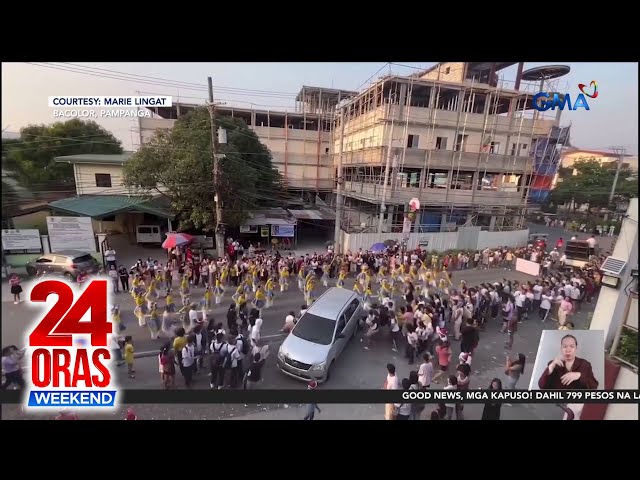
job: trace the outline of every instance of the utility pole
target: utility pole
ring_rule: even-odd
[[[609,197],[609,203],[610,205],[613,201],[617,184],[619,177],[620,171],[622,167],[625,154],[625,147],[620,147],[616,148],[612,148],[618,155],[618,161],[614,179]]]
[[[336,209],[336,213],[334,237],[334,255],[341,253],[341,233],[342,200],[343,202],[342,193],[343,173],[342,166],[343,156],[345,123],[344,114],[344,107],[343,105],[340,115],[340,121],[341,125],[340,130],[340,139],[338,163],[336,180],[337,186]]]
[[[219,168],[218,141],[218,135],[215,114],[215,107],[213,93],[212,78],[208,76],[208,82],[209,102],[208,109],[211,121],[211,141],[213,161],[214,193],[216,226],[215,231],[215,237],[217,256],[219,260],[225,257],[224,238],[224,225],[222,221],[223,216],[219,186],[219,178],[220,172]]]
[[[380,205],[380,209],[378,226],[377,233],[382,233],[384,216],[386,212],[386,199],[387,195],[390,172],[391,164],[391,160],[393,156],[393,143],[394,123],[394,119],[392,118],[391,126],[390,130],[385,170],[384,175],[384,179],[382,196],[382,200]]]

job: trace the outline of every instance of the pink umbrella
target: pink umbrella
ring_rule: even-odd
[[[188,244],[192,242],[194,237],[190,235],[183,233],[168,233],[166,240],[162,244],[162,248],[168,249]]]

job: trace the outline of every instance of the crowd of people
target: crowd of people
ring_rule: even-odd
[[[165,265],[154,259],[140,260],[131,267],[117,266],[114,257],[108,265],[114,292],[127,291],[133,298],[138,326],[148,328],[152,338],[165,337],[166,342],[157,356],[161,383],[166,389],[175,388],[175,371],[180,370],[186,387],[191,388],[201,372],[206,372],[210,388],[254,388],[262,379],[262,370],[269,352],[268,344],[261,340],[262,315],[288,290],[297,288],[304,298],[299,315],[289,312],[282,330],[289,331],[319,293],[320,285],[344,288],[353,280],[352,288],[362,296],[367,314],[362,320],[360,340],[366,349],[386,348],[382,332],[388,330],[392,351],[402,350],[408,365],[421,364],[406,379],[394,379],[396,366],[390,365],[384,388],[421,389],[443,382],[446,389],[457,390],[470,388],[471,363],[484,330],[497,326],[505,336],[505,377],[493,379],[488,389],[515,388],[525,368],[526,358],[521,352],[513,357],[510,353],[519,323],[529,321],[556,322],[559,329],[574,329],[571,316],[596,297],[600,284],[597,258],[579,271],[562,271],[561,247],[546,250],[534,245],[518,248],[503,247],[443,254],[421,250],[403,251],[396,245],[376,253],[360,250],[336,256],[332,251],[298,257],[275,250],[229,248],[224,259],[208,258],[190,247],[171,249]],[[534,280],[523,282],[506,280],[469,286],[463,279],[465,270],[514,270],[517,257],[540,264],[540,275]],[[133,337],[124,334],[129,326],[122,320],[119,305],[112,305],[111,314],[119,337],[111,344],[120,364],[127,364],[129,377],[135,378]],[[390,405],[384,416],[389,419],[421,418],[421,413],[404,405]],[[429,417],[438,419],[463,418],[463,405],[440,405]],[[228,301],[226,325],[210,316],[212,307]],[[499,406],[487,405],[483,418],[499,418]],[[453,351],[457,342],[460,353],[455,362]]]

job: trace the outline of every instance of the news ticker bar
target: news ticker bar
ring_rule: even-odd
[[[326,404],[441,403],[476,403],[480,404],[489,402],[522,404],[531,403],[547,404],[568,403],[599,403],[638,404],[640,400],[640,390],[546,390],[542,391],[514,390],[491,391],[485,390],[456,391],[434,390],[409,391],[393,390],[308,390],[304,389],[296,390],[208,390],[123,390],[115,392],[115,404],[143,404],[147,403],[160,404],[297,404],[311,403]],[[16,390],[0,392],[1,404],[17,404],[25,402],[27,393]],[[57,395],[41,401],[40,405],[55,406],[70,406],[66,402],[70,395]],[[29,401],[33,399],[34,392],[28,392]],[[54,390],[48,389],[39,392],[40,395]],[[79,389],[74,392],[87,392]],[[80,398],[77,394],[72,398]]]

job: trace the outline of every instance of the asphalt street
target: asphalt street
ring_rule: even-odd
[[[417,370],[417,364],[411,365],[399,354],[392,351],[390,338],[384,334],[370,350],[365,350],[359,338],[354,338],[336,363],[331,380],[318,388],[345,389],[381,388],[386,376],[386,364],[390,362],[396,365],[400,378],[406,377],[411,370]],[[224,419],[235,418],[258,419],[289,419],[302,418],[300,406],[292,405],[135,405],[135,409],[140,419]],[[302,293],[293,282],[288,292],[278,295],[272,308],[263,310],[262,337],[270,344],[271,352],[263,371],[262,389],[305,388],[305,384],[290,378],[279,372],[275,364],[277,350],[285,337],[279,331],[289,310],[298,313],[304,300]],[[133,315],[133,301],[130,295],[121,293],[117,297],[122,310],[122,318],[127,327],[125,334],[132,335],[136,352],[151,355],[136,359],[136,379],[128,378],[123,366],[120,381],[121,388],[162,388],[156,354],[163,343],[162,339],[152,340],[147,329],[139,327]],[[504,347],[505,335],[499,332],[500,324],[489,325],[480,335],[480,343],[473,360],[471,388],[486,388],[494,377],[504,378],[505,352]],[[21,345],[26,326],[33,322],[33,313],[25,303],[14,305],[9,294],[8,286],[5,281],[2,286],[2,345]],[[552,323],[542,324],[534,314],[531,319],[520,324],[513,345],[513,354],[525,353],[528,365],[517,387],[522,388],[528,387],[542,328],[558,328]],[[383,419],[383,405],[326,405],[317,419]],[[560,409],[552,405],[504,405],[501,418],[539,420],[563,418]],[[493,282],[504,278],[523,281],[533,278],[519,272],[495,269],[490,271],[478,270],[454,271],[453,282],[457,285],[462,278],[470,286],[485,282]],[[50,418],[56,414],[24,413],[18,405],[4,405],[2,411],[2,419]],[[578,329],[588,326],[595,302],[572,318]],[[214,308],[211,316],[226,325],[226,313],[231,297],[227,294],[221,305]],[[117,412],[101,414],[83,414],[82,418],[111,419],[124,418],[125,405]],[[480,419],[482,405],[467,405],[465,409],[466,419]],[[206,373],[196,374],[194,389],[209,389]],[[561,236],[567,238],[568,232],[541,226],[550,236],[550,243]],[[184,389],[184,382],[179,372],[176,376],[176,386]],[[203,290],[199,287],[191,300],[198,300]],[[454,359],[459,353],[459,344],[454,341]],[[612,239],[603,238],[601,244]],[[318,294],[325,289],[320,285]]]

